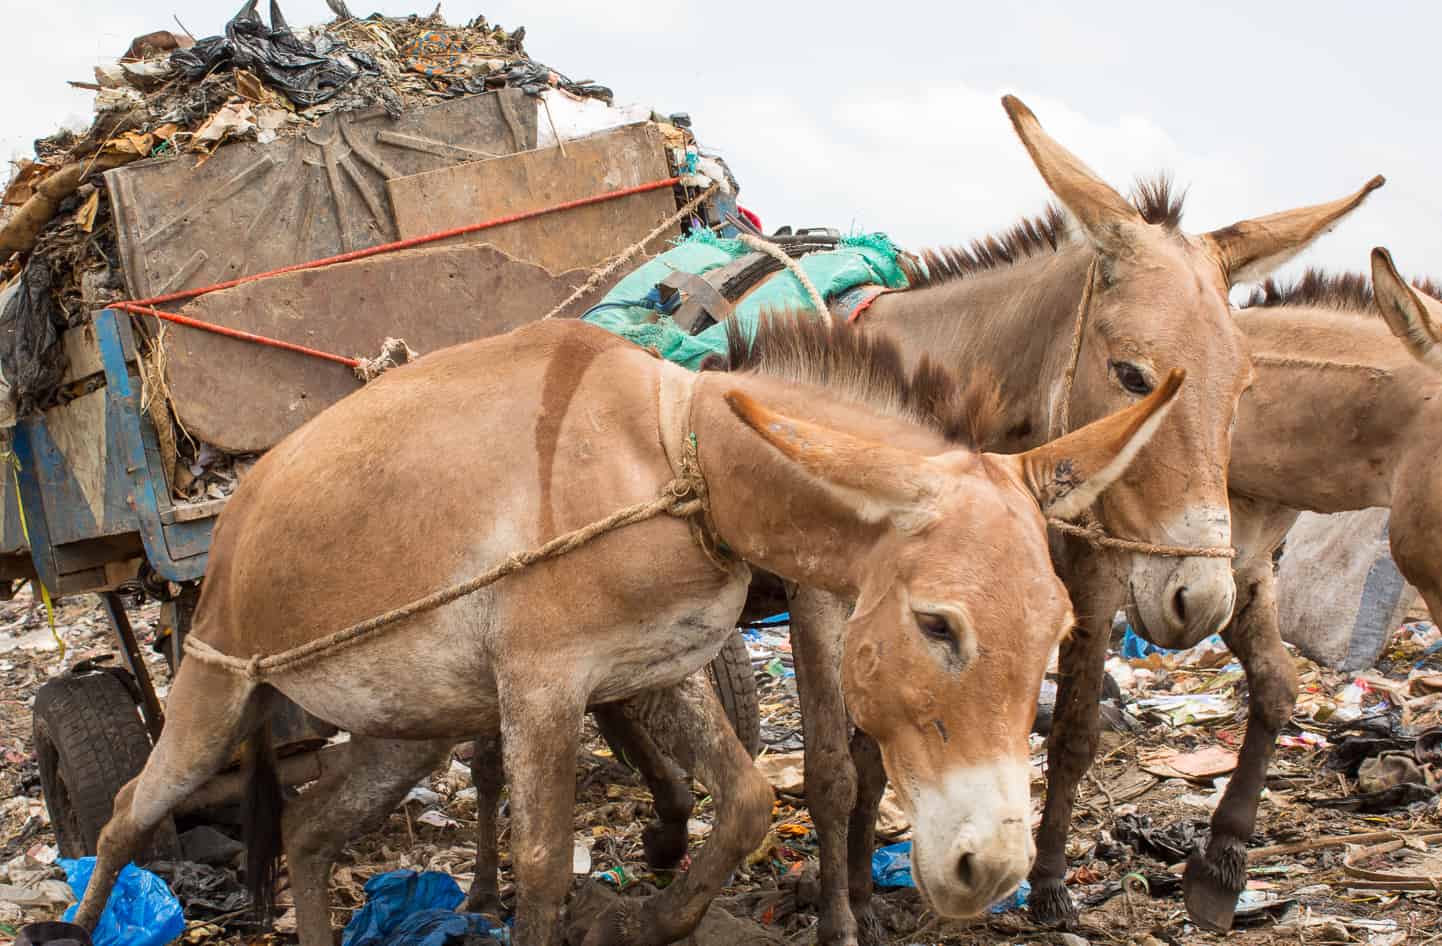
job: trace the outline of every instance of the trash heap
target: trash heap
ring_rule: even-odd
[[[353,18],[341,0],[329,2],[338,18],[324,25],[292,29],[273,0],[267,23],[250,0],[217,36],[197,39],[183,33],[160,31],[136,38],[117,60],[96,66],[93,76],[70,84],[95,92],[93,122],[86,128],[65,128],[35,142],[33,158],[17,162],[0,192],[0,371],[10,396],[0,398],[0,427],[83,393],[59,390],[66,366],[59,335],[106,304],[129,296],[103,172],[142,159],[188,155],[199,164],[233,142],[265,143],[306,134],[326,115],[382,109],[392,117],[447,100],[505,88],[517,88],[537,99],[539,148],[601,129],[655,118],[649,108],[615,107],[611,90],[590,80],[577,81],[526,54],[524,26],[509,30],[479,17],[461,26],[447,24],[439,15]],[[176,436],[182,454],[172,487],[179,501],[226,495],[235,481],[235,458]],[[662,126],[685,141],[692,141],[685,116],[674,116]],[[149,326],[138,324],[143,349],[150,351]]]

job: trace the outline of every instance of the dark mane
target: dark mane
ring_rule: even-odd
[[[1177,191],[1170,173],[1160,172],[1149,178],[1139,178],[1134,184],[1131,201],[1147,223],[1160,226],[1175,231],[1181,226],[1186,190]]]
[[[928,426],[955,443],[977,449],[994,440],[1000,426],[1001,406],[999,389],[991,378],[978,373],[964,387],[950,371],[925,355],[915,369],[908,373],[901,350],[894,340],[881,332],[857,330],[840,321],[829,324],[811,316],[773,314],[762,316],[750,341],[736,320],[727,320],[729,370],[759,373],[828,388],[844,398],[861,403],[886,414]]]
[[[1373,314],[1373,289],[1369,277],[1360,273],[1330,273],[1317,268],[1308,268],[1298,280],[1290,283],[1283,283],[1270,279],[1253,291],[1243,308],[1270,308],[1286,306],[1311,306],[1362,314]],[[1442,285],[1428,277],[1417,277],[1410,282],[1413,287],[1434,299],[1442,298]]]
[[[1040,215],[1023,219],[1008,229],[964,245],[941,247],[922,251],[918,260],[902,258],[910,289],[915,289],[961,279],[979,273],[999,269],[1031,258],[1058,251],[1067,239],[1069,221],[1064,211],[1054,203],[1048,205]],[[1160,173],[1148,178],[1138,179],[1133,188],[1131,202],[1147,223],[1174,230],[1180,226],[1186,192],[1177,191],[1169,174]]]

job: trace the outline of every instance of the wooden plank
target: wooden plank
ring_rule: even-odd
[[[196,299],[183,311],[199,319],[350,356],[375,357],[385,337],[400,337],[421,354],[477,338],[502,333],[543,315],[562,301],[591,274],[585,269],[554,275],[531,263],[518,261],[487,245],[452,245],[416,249],[259,281]],[[350,368],[174,324],[167,331],[168,379],[174,408],[191,435],[232,453],[264,451],[317,413],[360,386]],[[576,316],[600,298],[624,273],[617,274],[562,314]]]
[[[513,213],[529,211],[669,177],[664,138],[656,125],[645,122],[564,144],[566,149],[547,148],[387,181],[401,239],[462,226]],[[673,192],[666,188],[514,223],[460,237],[460,241],[490,243],[516,258],[527,260],[556,273],[579,267],[594,267],[642,238],[677,209]],[[656,238],[657,246],[680,231]]]
[[[383,109],[327,114],[302,134],[268,143],[237,142],[202,161],[191,155],[135,162],[106,175],[115,216],[119,251],[131,297],[143,297],[206,284],[389,241],[396,233],[391,208],[383,201],[385,179],[449,167],[455,162],[535,148],[536,109],[520,90],[510,89],[453,100],[390,118]]]
[[[180,522],[189,522],[218,516],[228,501],[228,497],[218,499],[208,500],[192,503],[182,503],[162,512],[161,521],[167,525]]]
[[[93,324],[88,321],[62,332],[61,341],[67,364],[61,385],[68,384],[103,372],[103,366]]]

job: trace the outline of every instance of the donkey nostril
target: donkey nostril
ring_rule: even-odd
[[[957,866],[957,877],[960,883],[964,887],[970,888],[974,886],[976,879],[976,860],[974,854],[968,853],[961,856]]]
[[[1173,607],[1175,615],[1180,625],[1187,624],[1186,587],[1182,586],[1177,589],[1173,597]]]

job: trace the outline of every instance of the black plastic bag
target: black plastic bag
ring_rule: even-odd
[[[20,417],[31,413],[46,400],[62,380],[66,365],[63,349],[59,342],[59,333],[66,325],[65,316],[56,304],[52,292],[52,278],[47,262],[33,255],[16,282],[0,295],[0,370],[9,384]]]
[[[257,12],[258,0],[250,0],[227,25],[225,35],[203,39],[190,48],[172,52],[171,62],[190,79],[198,79],[218,69],[243,68],[255,73],[268,85],[280,90],[298,107],[307,108],[328,100],[362,75],[380,73],[379,65],[367,54],[337,43],[323,51],[295,36],[288,26],[275,0],[270,5],[271,24],[268,28]]]

